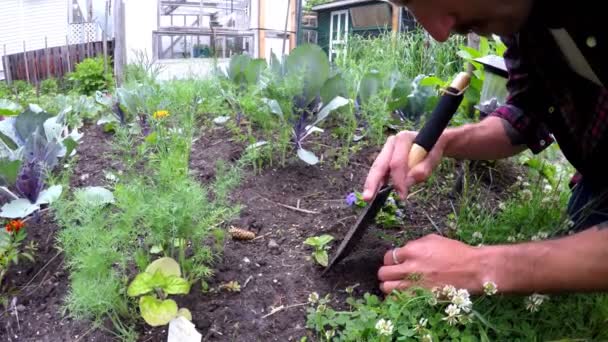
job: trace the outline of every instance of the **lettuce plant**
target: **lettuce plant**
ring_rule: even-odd
[[[175,294],[188,294],[190,290],[190,285],[188,281],[181,277],[181,272],[179,264],[173,259],[168,257],[163,257],[149,264],[145,271],[137,275],[128,287],[127,292],[128,296],[133,297],[141,296],[139,299],[139,306],[141,315],[148,324],[152,326],[160,326],[168,324],[171,320],[181,315],[191,321],[192,318],[190,311],[185,308],[178,309],[177,303],[171,299],[167,299],[168,295]]]

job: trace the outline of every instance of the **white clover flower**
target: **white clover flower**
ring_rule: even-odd
[[[319,294],[316,292],[311,292],[308,297],[308,301],[310,304],[314,304],[318,302],[319,300]]]
[[[524,187],[529,187],[530,185],[530,183],[528,182],[523,182],[522,185]]]
[[[522,190],[520,193],[521,198],[526,201],[531,200],[533,196],[532,192],[528,189],[524,189],[526,190]]]
[[[547,239],[548,237],[548,233],[543,231],[542,231],[538,233],[538,237],[541,239]]]
[[[554,199],[551,197],[544,197],[541,201],[542,204],[546,204],[551,202]]]
[[[451,302],[458,307],[458,309],[468,313],[471,310],[472,304],[469,293],[466,289],[459,289],[453,297],[452,296]]]
[[[442,290],[442,295],[451,299],[457,293],[457,289],[452,285],[445,285]]]
[[[424,318],[421,318],[414,328],[414,331],[418,333],[421,333],[425,328],[428,322],[428,319]]]
[[[333,330],[328,330],[330,331],[326,331],[325,334],[326,339],[329,340],[333,337],[335,336],[335,331]]]
[[[522,240],[526,237],[521,233],[518,233],[516,236],[517,240]]]
[[[476,240],[482,240],[483,238],[483,236],[481,232],[477,231],[472,234],[472,238]]]
[[[515,236],[511,235],[507,237],[507,241],[510,242],[515,242],[516,240]]]
[[[429,334],[425,334],[423,337],[422,335],[421,342],[432,342],[433,340],[431,335]]]
[[[498,205],[498,208],[503,211],[506,209],[506,206],[504,202],[500,202]]]
[[[326,309],[327,308],[325,304],[320,304],[317,308],[317,312],[324,312]]]
[[[546,184],[543,189],[545,193],[550,193],[553,189],[551,185],[550,184]]]
[[[381,320],[378,320],[375,326],[376,329],[380,335],[387,336],[391,336],[393,332],[393,327],[394,329],[392,322],[389,320],[379,319]]]
[[[573,222],[575,221],[569,220],[568,219],[567,226],[570,228],[574,227],[575,223]]]
[[[536,312],[538,311],[540,306],[543,302],[549,298],[548,296],[534,293],[526,298],[526,309],[531,312]]]
[[[485,294],[489,296],[493,295],[497,293],[497,284],[492,281],[487,281],[483,284],[484,292]]]
[[[438,300],[437,297],[433,296],[434,297],[430,297],[427,301],[427,302],[430,306],[434,306],[438,304]]]
[[[446,317],[442,318],[442,319],[447,321],[449,325],[455,325],[458,321],[460,313],[460,308],[453,304],[448,305],[448,306],[445,311],[447,315]]]

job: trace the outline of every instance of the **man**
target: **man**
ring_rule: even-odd
[[[493,281],[502,293],[540,293],[608,290],[608,202],[601,196],[608,188],[605,161],[608,151],[608,65],[608,36],[599,2],[585,1],[581,3],[541,0],[392,0],[398,5],[406,6],[434,39],[443,43],[452,32],[465,33],[472,31],[481,35],[498,34],[509,48],[504,55],[509,74],[507,103],[480,122],[446,130],[425,160],[409,171],[407,165],[408,153],[416,132],[402,132],[388,139],[369,172],[364,188],[364,199],[369,202],[377,189],[390,179],[402,199],[410,187],[427,179],[442,157],[491,160],[512,156],[528,148],[537,154],[556,140],[580,177],[574,188],[568,210],[575,225],[573,235],[544,241],[505,245],[473,247],[460,242],[435,235],[426,236],[387,253],[378,274],[382,291],[386,293],[414,285],[407,278],[412,274],[421,275],[422,285],[430,288],[449,284],[481,294],[484,282]],[[581,215],[582,208],[595,205],[590,215]]]

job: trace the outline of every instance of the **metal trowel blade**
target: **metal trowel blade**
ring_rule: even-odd
[[[360,240],[369,226],[374,220],[377,214],[384,205],[390,194],[393,189],[392,186],[385,186],[377,192],[375,196],[370,203],[359,216],[354,226],[348,231],[330,262],[322,274],[324,274],[334,265],[341,261],[344,258],[351,253],[356,245]]]

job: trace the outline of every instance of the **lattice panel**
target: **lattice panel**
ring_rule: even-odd
[[[97,24],[92,22],[85,22],[87,23],[71,24],[69,26],[69,44],[79,44],[98,40],[97,34],[98,36]]]

